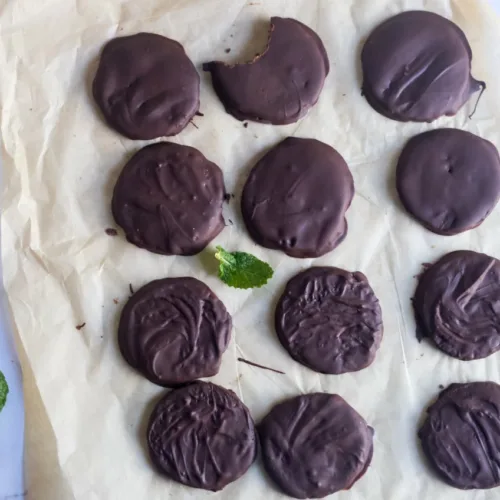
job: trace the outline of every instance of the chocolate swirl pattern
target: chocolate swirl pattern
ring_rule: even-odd
[[[124,229],[128,241],[137,246],[159,254],[172,255],[192,255],[198,253],[205,248],[207,244],[221,232],[224,226],[222,208],[225,192],[223,174],[219,167],[205,158],[196,148],[165,142],[147,146],[136,153],[123,169],[115,185],[112,202],[112,212],[117,223]]]
[[[453,357],[463,360],[477,359],[486,357],[500,349],[500,261],[487,255],[470,251],[457,251],[446,255],[424,272],[420,278],[414,298],[414,306],[420,335],[429,338],[439,349]]]
[[[185,387],[171,391],[156,406],[150,418],[147,433],[147,442],[151,458],[160,471],[176,481],[192,487],[218,491],[244,474],[256,458],[258,444],[254,423],[247,408],[232,391],[210,383],[196,382]]]
[[[120,349],[126,361],[150,380],[156,384],[169,387],[193,381],[199,378],[213,376],[218,372],[222,355],[226,349],[230,339],[232,321],[223,304],[205,284],[193,278],[167,278],[149,283],[134,294],[124,307],[120,320],[118,335]]]
[[[427,411],[427,418],[419,432],[423,450],[432,465],[441,477],[452,486],[462,489],[481,489],[492,488],[500,485],[500,386],[492,382],[475,382],[464,384],[452,384],[440,394],[438,399]]]
[[[281,250],[290,256],[299,258],[318,257],[334,249],[347,235],[347,223],[344,216],[351,203],[354,192],[353,178],[345,161],[337,151],[325,143],[312,139],[288,137],[265,155],[252,170],[244,187],[241,204],[244,221],[251,236],[259,244],[268,248]]]
[[[184,128],[199,109],[199,96],[200,78],[193,64],[186,54],[182,45],[175,41],[154,33],[140,33],[130,36],[115,38],[107,43],[102,52],[98,69],[93,84],[93,95],[104,116],[111,127],[131,139],[152,139],[160,137],[176,135]]]
[[[214,89],[228,113],[240,120],[250,120],[278,125],[294,123],[307,114],[310,108],[316,104],[329,71],[329,60],[322,41],[316,33],[304,24],[294,19],[277,17],[272,17],[267,48],[261,55],[257,55],[252,62],[244,64],[228,64],[218,61],[206,63],[203,68],[211,73]]]
[[[442,16],[426,11],[407,11],[388,19],[376,28],[369,36],[362,50],[361,58],[363,73],[363,94],[374,109],[383,115],[394,120],[430,122],[443,115],[451,116],[456,114],[474,92],[485,88],[485,84],[474,79],[471,75],[472,52],[464,33],[457,25]]]
[[[370,464],[373,453],[373,430],[357,412],[339,396],[323,393],[313,393],[292,398],[276,405],[262,421],[258,428],[265,468],[272,478],[286,494],[296,498],[320,498],[341,490],[350,488],[364,473]]]
[[[338,374],[360,370],[371,364],[382,339],[383,332],[382,315],[379,303],[365,276],[358,272],[353,273],[333,267],[314,267],[298,274],[289,281],[276,309],[275,318],[275,326],[280,342],[295,360],[321,373]]]

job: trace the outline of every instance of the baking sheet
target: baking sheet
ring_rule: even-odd
[[[234,390],[247,404],[257,422],[278,400],[301,393],[323,391],[341,394],[376,430],[374,460],[367,473],[350,491],[337,494],[338,500],[377,499],[493,499],[499,491],[461,492],[442,484],[427,468],[419,452],[415,431],[424,409],[442,384],[485,379],[500,382],[499,355],[471,363],[454,360],[415,338],[410,301],[421,265],[455,249],[472,249],[500,257],[500,206],[478,229],[448,239],[423,230],[403,212],[394,194],[394,163],[406,139],[419,132],[443,126],[462,127],[500,145],[500,21],[492,9],[479,0],[263,0],[257,1],[219,0],[0,0],[0,107],[4,179],[2,229],[2,264],[24,377],[26,416],[27,497],[35,500],[188,499],[192,498],[233,499],[287,498],[276,490],[257,461],[244,477],[217,494],[182,487],[154,473],[143,448],[143,435],[151,406],[165,391],[143,379],[125,364],[117,349],[116,330],[119,313],[129,294],[129,282],[136,289],[150,280],[167,276],[194,276],[206,282],[223,300],[234,319],[233,337],[215,382]],[[212,244],[250,252],[271,262],[277,274],[265,288],[251,291],[234,291],[217,280],[211,251],[189,258],[156,256],[127,243],[122,236],[108,237],[103,230],[115,226],[110,213],[110,194],[121,167],[145,142],[127,140],[105,126],[88,93],[101,46],[112,37],[148,30],[179,40],[200,70],[202,62],[217,59],[232,61],[247,58],[265,46],[270,15],[295,17],[316,30],[327,48],[332,68],[318,103],[300,123],[279,127],[249,123],[248,128],[225,113],[205,73],[202,77],[200,117],[172,141],[196,147],[224,170],[227,189],[237,195],[227,208],[227,218],[233,221]],[[474,52],[473,75],[489,85],[472,120],[468,120],[475,98],[454,118],[443,118],[432,124],[403,124],[386,119],[374,112],[360,95],[359,52],[364,37],[380,21],[405,9],[429,9],[452,19],[465,30]],[[238,207],[242,184],[257,157],[288,135],[316,138],[334,146],[346,159],[355,178],[356,195],[348,213],[349,233],[339,249],[316,260],[298,260],[255,246],[244,229]],[[313,264],[330,264],[366,273],[382,304],[386,332],[374,365],[358,373],[335,376],[320,375],[291,360],[277,340],[272,327],[273,308],[288,278]],[[236,362],[238,356],[287,372],[280,375]]]

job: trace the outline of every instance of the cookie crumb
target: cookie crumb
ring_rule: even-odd
[[[112,236],[113,237],[118,235],[118,233],[116,229],[112,228],[107,228],[106,230],[105,228],[105,232],[108,236]]]

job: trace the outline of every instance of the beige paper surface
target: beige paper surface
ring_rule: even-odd
[[[35,500],[240,499],[246,500],[286,498],[274,489],[257,461],[243,478],[216,494],[186,488],[159,476],[150,465],[142,444],[146,419],[153,403],[165,391],[144,380],[124,363],[117,349],[116,328],[120,311],[129,294],[129,282],[135,289],[153,279],[169,276],[195,276],[207,283],[220,297],[234,317],[233,337],[220,371],[212,380],[236,391],[258,421],[278,400],[312,390],[340,393],[376,429],[374,461],[366,474],[350,491],[336,495],[339,500],[382,499],[477,500],[497,498],[499,491],[461,492],[444,485],[429,472],[419,452],[415,431],[422,412],[441,384],[486,379],[500,382],[499,355],[475,362],[460,362],[417,340],[410,302],[420,265],[455,249],[473,249],[500,257],[500,207],[477,229],[449,239],[426,232],[403,212],[394,194],[394,162],[405,141],[415,133],[442,126],[463,127],[500,145],[500,21],[486,4],[472,0],[155,0],[0,0],[0,64],[1,130],[4,167],[2,250],[5,283],[16,330],[25,380],[28,498]],[[100,49],[111,37],[149,30],[179,40],[197,66],[215,58],[233,62],[265,47],[268,18],[272,15],[296,17],[317,31],[327,48],[332,67],[319,102],[299,124],[277,127],[250,123],[248,128],[225,113],[205,73],[202,77],[200,117],[172,141],[197,147],[224,170],[227,188],[237,196],[227,207],[227,217],[233,221],[212,244],[251,252],[274,265],[276,276],[264,289],[238,292],[223,285],[215,275],[215,263],[208,253],[189,258],[157,256],[128,244],[123,237],[108,237],[103,230],[115,226],[110,213],[110,197],[114,182],[126,159],[146,143],[127,140],[105,126],[88,93]],[[360,95],[359,54],[361,41],[377,23],[392,14],[411,8],[428,9],[449,17],[465,30],[474,52],[473,75],[489,84],[474,118],[468,121],[476,97],[454,118],[444,118],[432,124],[403,124],[385,119],[372,110]],[[355,178],[356,195],[348,214],[349,234],[337,250],[317,260],[297,260],[256,246],[245,231],[239,212],[239,193],[250,167],[263,151],[288,135],[316,138],[334,146],[346,158]],[[320,375],[293,361],[277,341],[271,320],[275,303],[289,277],[312,264],[329,264],[365,272],[381,301],[386,333],[374,364],[361,372],[339,376]],[[287,372],[282,376],[236,362],[238,356]]]

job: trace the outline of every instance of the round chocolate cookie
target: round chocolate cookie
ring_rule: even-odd
[[[493,144],[471,133],[456,129],[439,129],[422,133],[412,138],[404,148],[397,165],[397,189],[402,202],[408,212],[431,231],[443,235],[453,235],[474,228],[483,222],[496,205],[500,195],[500,157],[496,148]]]
[[[277,305],[275,316],[275,326],[280,342],[295,360],[320,373],[335,374],[357,371],[369,366],[373,361],[383,335],[382,313],[379,303],[365,276],[358,272],[353,273],[333,267],[313,267],[298,274],[287,283],[286,288]]]
[[[363,75],[363,93],[372,107],[381,114],[394,120],[405,121],[430,122],[443,115],[452,116],[458,111],[474,92],[485,87],[485,83],[476,81],[470,74],[472,53],[465,35],[457,25],[443,17],[432,12],[420,11],[407,11],[390,18],[377,27],[370,35],[364,45],[361,56]]]
[[[318,257],[334,249],[346,237],[347,229],[345,213],[351,203],[354,192],[353,178],[346,163],[339,153],[331,147],[317,140],[288,137],[265,155],[252,170],[243,190],[242,201],[242,212],[245,223],[253,239],[259,244],[267,248],[283,250],[288,256],[303,258]]]
[[[349,489],[364,473],[371,462],[373,451],[373,430],[357,412],[340,396],[323,393],[314,393],[299,396],[289,399],[275,406],[263,420],[258,427],[264,465],[270,476],[287,495],[297,498],[321,498],[341,490]]]
[[[205,158],[201,152],[194,148],[167,142],[147,146],[136,153],[123,169],[115,186],[112,201],[112,212],[117,224],[123,228],[129,241],[137,246],[159,254],[172,255],[194,255],[203,250],[224,228],[222,210],[225,194],[223,175],[219,167]]]
[[[304,116],[317,101],[329,70],[329,62],[323,43],[315,32],[297,20],[286,18],[272,17],[268,45],[263,54],[259,55],[250,63],[230,65],[217,61],[204,64],[204,69],[211,73],[214,90],[223,104],[227,112],[240,120],[250,120],[278,125],[294,123]]]
[[[427,418],[419,431],[419,435],[424,453],[438,474],[450,485],[462,489],[485,489],[500,486],[500,386],[492,382],[476,382],[461,384],[453,384],[440,393],[438,400],[427,409]]]
[[[487,255],[470,251],[456,251],[446,255],[424,272],[420,277],[413,301],[418,328],[417,336],[430,338],[438,348],[449,355],[462,360],[470,360],[484,358],[500,349],[500,261]]]
[[[121,353],[128,363],[155,384],[170,387],[190,382],[203,377],[211,377],[218,373],[222,356],[229,343],[232,325],[232,320],[224,305],[206,285],[197,279],[185,277],[186,278],[167,278],[151,282],[133,294],[123,309],[119,323],[118,340]]]
[[[147,433],[147,443],[152,460],[159,470],[172,479],[188,486],[214,491],[218,491],[244,474],[256,458],[258,441],[254,423],[248,409],[238,398],[234,392],[213,384],[204,382],[197,382],[184,387],[171,391],[157,404],[150,418]]]
[[[130,139],[153,139],[158,137],[175,135],[184,129],[199,108],[199,96],[200,78],[193,64],[186,54],[181,44],[175,41],[156,34],[140,33],[132,36],[116,38],[107,43],[102,52],[97,72],[93,84],[93,96],[110,126]]]

